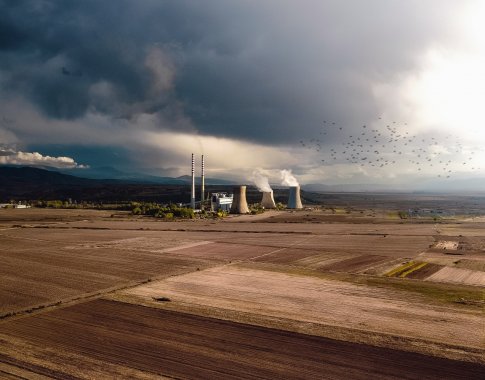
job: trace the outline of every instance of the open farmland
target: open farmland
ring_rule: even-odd
[[[0,308],[0,315],[80,297],[87,294],[101,292],[135,283],[146,281],[153,277],[170,275],[194,270],[205,265],[202,261],[153,253],[163,249],[180,243],[182,237],[173,236],[165,238],[150,239],[147,233],[146,247],[139,243],[139,238],[128,238],[129,234],[113,231],[109,233],[97,231],[90,231],[86,233],[59,233],[55,230],[15,229],[0,232],[0,255],[2,262],[1,270],[0,295],[2,302]],[[130,247],[126,249],[118,247],[119,244]]]
[[[480,347],[484,338],[479,334],[467,334],[468,331],[481,331],[483,320],[479,313],[463,313],[457,310],[453,311],[446,307],[426,304],[426,300],[418,296],[410,297],[395,290],[365,287],[355,284],[315,277],[252,269],[230,265],[205,270],[199,273],[192,273],[150,283],[123,291],[121,295],[134,295],[155,303],[158,297],[168,297],[172,302],[198,309],[212,308],[231,311],[240,311],[242,315],[256,315],[281,319],[282,325],[287,320],[310,323],[311,328],[320,325],[343,326],[355,329],[374,331],[405,337],[416,336],[422,339],[458,346]]]
[[[160,374],[176,378],[213,379],[268,378],[323,379],[366,379],[370,377],[386,379],[408,378],[413,379],[428,379],[449,378],[464,379],[477,378],[482,369],[480,365],[437,358],[426,357],[422,355],[339,341],[199,316],[104,300],[98,300],[7,323],[2,329],[0,340],[8,349],[0,355],[4,363],[29,370],[25,360],[11,360],[12,353],[28,345],[50,349],[49,357],[31,351],[38,364],[34,371],[45,366],[44,373],[51,377],[65,378],[70,367],[63,356],[66,351],[76,358],[75,376],[87,377],[124,376],[139,378],[155,377]],[[101,370],[103,362],[109,364]]]
[[[22,210],[0,210],[0,256],[4,264],[0,268],[0,342],[5,348],[0,359],[0,374],[31,378],[158,378],[162,376],[186,378],[282,378],[349,378],[369,378],[369,374],[379,378],[478,378],[485,365],[484,299],[481,281],[484,271],[485,221],[478,218],[458,219],[437,223],[432,220],[401,221],[383,212],[370,222],[364,222],[359,211],[354,224],[351,213],[337,221],[329,211],[273,212],[264,215],[232,217],[222,220],[197,220],[162,222],[155,219],[96,211],[26,209]],[[451,284],[453,278],[462,278],[461,283]]]

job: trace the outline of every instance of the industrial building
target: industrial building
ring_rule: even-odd
[[[0,203],[0,208],[13,208],[24,209],[32,207],[29,205],[24,204],[20,203],[17,204],[13,203]]]
[[[233,194],[231,194],[220,192],[222,193],[212,193],[211,196],[211,211],[216,211],[221,210],[227,212],[231,211],[231,207],[233,202]]]

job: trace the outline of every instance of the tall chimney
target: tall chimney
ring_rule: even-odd
[[[303,208],[300,196],[300,186],[293,186],[289,188],[289,198],[287,206],[288,209],[301,209]]]
[[[261,204],[265,209],[274,209],[277,207],[276,206],[273,195],[273,191],[272,190],[268,192],[263,192],[263,194]]]
[[[202,211],[204,209],[205,191],[205,179],[204,160],[204,155],[202,155],[201,168],[201,205],[200,207]]]
[[[246,186],[238,186],[240,187],[235,187],[233,191],[233,204],[232,202],[230,213],[240,214],[244,214],[249,213],[249,210],[248,205],[246,199]]]
[[[190,204],[192,209],[195,209],[195,166],[194,155],[192,152],[191,171],[191,181],[192,179],[191,186],[191,200]]]

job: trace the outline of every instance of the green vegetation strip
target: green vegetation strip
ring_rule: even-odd
[[[388,277],[392,277],[396,276],[400,273],[405,271],[412,267],[416,264],[414,261],[409,261],[409,262],[402,265],[392,270],[385,274]]]
[[[404,278],[411,273],[412,273],[422,268],[428,264],[429,263],[424,262],[422,263],[415,263],[418,265],[415,265],[409,269],[399,275],[399,277]]]
[[[418,293],[428,298],[445,303],[461,304],[478,307],[482,309],[485,302],[485,295],[482,289],[478,289],[470,286],[465,286],[445,284],[434,283],[417,280],[405,280],[396,278],[390,279],[374,277],[366,280],[365,284],[370,286],[385,287],[390,287],[402,291]]]

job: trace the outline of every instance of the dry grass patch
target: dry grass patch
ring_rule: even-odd
[[[304,276],[310,276],[330,280],[342,281],[350,283],[375,287],[393,289],[403,292],[403,296],[410,299],[414,297],[412,294],[419,295],[425,298],[428,303],[429,301],[440,304],[456,305],[458,304],[467,306],[472,310],[482,309],[485,298],[485,293],[482,289],[471,286],[463,285],[426,282],[407,278],[386,277],[358,274],[313,271],[306,268],[301,268],[278,265],[266,265],[262,263],[258,263],[258,269]],[[238,265],[248,267],[247,263]],[[469,301],[471,302],[463,302],[463,300]]]

